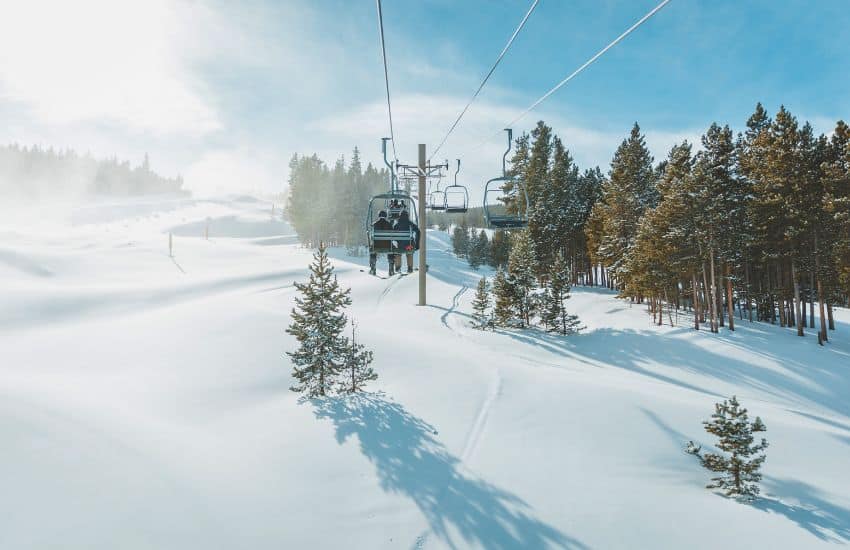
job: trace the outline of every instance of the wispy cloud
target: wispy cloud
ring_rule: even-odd
[[[457,130],[449,139],[436,160],[463,158],[463,179],[481,183],[501,171],[501,156],[505,148],[504,134],[498,133],[504,124],[515,117],[519,109],[515,104],[485,101],[473,105]],[[411,163],[415,162],[416,144],[424,141],[431,150],[437,145],[448,125],[467,101],[461,96],[412,94],[395,97],[393,104],[396,132],[401,160]],[[582,169],[599,165],[605,171],[616,148],[632,128],[626,126],[619,131],[603,130],[576,124],[557,111],[544,109],[530,115],[515,128],[515,137],[542,118],[561,137]],[[345,113],[339,113],[319,119],[309,126],[317,138],[327,142],[348,143],[363,143],[364,138],[374,142],[374,146],[366,149],[364,157],[377,163],[379,147],[377,137],[388,134],[385,102],[376,101],[367,103]],[[648,145],[657,161],[663,159],[673,145],[686,139],[698,146],[701,129],[682,130],[644,129]]]
[[[0,98],[19,104],[45,124],[65,124],[83,122],[125,125],[136,130],[197,135],[215,130],[221,126],[215,108],[207,101],[202,83],[192,79],[185,54],[193,49],[181,47],[196,26],[198,11],[189,5],[158,0],[139,2],[108,0],[83,0],[76,2],[56,2],[33,0],[26,2],[4,2],[0,24]]]

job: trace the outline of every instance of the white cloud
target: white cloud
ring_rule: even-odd
[[[202,87],[190,77],[181,43],[193,30],[192,18],[202,8],[195,4],[181,4],[160,0],[141,2],[110,0],[83,0],[75,2],[54,2],[42,0],[31,0],[27,2],[3,2],[0,23],[0,99],[21,104],[44,124],[62,124],[89,122],[125,125],[135,130],[180,134],[201,135],[221,127],[216,111],[205,98]]]

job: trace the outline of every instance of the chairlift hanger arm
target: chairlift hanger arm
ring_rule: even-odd
[[[512,148],[512,142],[513,144],[512,135],[512,128],[504,128],[507,133],[508,145],[507,149],[503,155],[502,164],[502,168],[503,176],[507,176],[506,166],[506,162],[507,156],[510,152]]]

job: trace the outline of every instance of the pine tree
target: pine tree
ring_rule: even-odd
[[[817,276],[824,281],[820,293],[821,310],[827,294],[840,289],[846,298],[850,293],[850,127],[843,121],[838,121],[826,151],[827,160],[824,165],[826,194],[824,198],[825,226],[820,233],[819,247],[824,257]],[[822,321],[822,338],[826,339],[826,328]]]
[[[759,443],[754,444],[754,433],[767,431],[759,416],[752,423],[748,420],[747,409],[741,407],[735,396],[730,399],[717,404],[710,421],[703,422],[706,431],[718,437],[718,448],[731,456],[714,453],[707,453],[701,456],[702,463],[708,469],[721,475],[712,479],[712,483],[706,488],[718,488],[724,491],[727,496],[737,495],[750,498],[759,494],[758,482],[763,478],[759,470],[767,456],[763,452],[769,445],[763,437]]]
[[[748,193],[745,187],[746,181],[736,175],[736,150],[729,125],[722,128],[714,122],[702,138],[703,150],[698,153],[693,170],[693,192],[697,202],[697,237],[710,270],[708,279],[710,283],[710,310],[716,333],[718,322],[722,324],[723,310],[716,307],[723,302],[719,273],[721,264],[727,265],[727,306],[731,309],[731,270],[741,265],[741,251],[746,231],[746,200]],[[734,331],[734,317],[729,316],[729,329]]]
[[[474,229],[475,228],[470,228],[467,235],[467,260],[468,264],[472,269],[477,270],[479,266],[483,263],[482,259],[478,257],[478,236]]]
[[[326,395],[334,386],[336,377],[345,366],[351,352],[350,342],[342,333],[348,323],[343,309],[351,304],[350,289],[341,290],[325,249],[322,244],[314,255],[314,260],[310,267],[310,275],[307,283],[294,283],[301,295],[295,298],[296,307],[292,311],[292,323],[285,331],[295,337],[299,344],[297,351],[287,353],[294,365],[293,375],[299,383],[291,387],[292,391],[305,393],[311,398]]]
[[[378,376],[370,366],[373,359],[373,355],[372,351],[366,349],[362,344],[358,344],[356,340],[356,323],[352,323],[352,334],[345,362],[345,371],[339,382],[339,393],[355,393],[363,390],[367,382],[376,380]]]
[[[530,325],[534,310],[535,301],[533,294],[538,285],[535,273],[535,256],[531,239],[528,231],[524,230],[513,233],[511,252],[508,264],[508,275],[515,292],[515,305],[518,315],[523,327]]]
[[[495,302],[493,314],[493,321],[496,326],[505,327],[510,326],[515,316],[516,289],[514,284],[505,271],[499,268],[494,278],[492,288]]]
[[[626,293],[631,296],[647,296],[655,306],[671,291],[678,291],[678,282],[689,277],[697,268],[697,246],[694,240],[695,228],[693,201],[690,189],[692,163],[690,143],[684,142],[671,149],[658,185],[661,200],[655,208],[648,210],[639,224],[635,243],[626,257]],[[658,324],[662,320],[659,309]]]
[[[558,332],[564,335],[575,333],[579,330],[580,323],[577,316],[568,313],[565,303],[569,298],[570,286],[570,278],[569,268],[563,254],[558,254],[551,268],[546,285],[546,289],[541,316],[548,331],[553,332]]]
[[[608,178],[603,185],[601,201],[597,203],[602,224],[598,254],[603,263],[618,277],[623,280],[626,276],[625,259],[636,238],[639,221],[647,209],[656,206],[658,199],[658,192],[656,188],[656,172],[653,166],[653,161],[637,122],[633,127],[629,137],[623,141],[615,153]]]
[[[490,291],[490,285],[486,277],[482,277],[477,285],[476,292],[472,305],[473,310],[474,328],[483,330],[492,325],[492,319],[490,311],[492,301]]]
[[[494,268],[506,268],[510,253],[510,241],[509,234],[505,231],[499,230],[494,233],[490,243],[488,259],[488,264]]]
[[[454,227],[452,237],[453,252],[458,257],[464,257],[468,254],[469,248],[469,233],[465,223],[465,221],[462,225]]]
[[[510,161],[510,167],[508,171],[508,175],[511,179],[506,180],[502,187],[505,196],[499,199],[505,204],[506,212],[514,214],[525,212],[527,207],[524,193],[518,191],[518,182],[522,182],[527,177],[531,151],[530,137],[526,132],[523,135],[515,139],[514,146],[514,153]]]
[[[489,241],[486,233],[483,229],[476,235],[473,230],[470,235],[468,258],[468,262],[471,268],[475,270],[487,261],[489,253]]]
[[[585,250],[581,231],[583,223],[584,200],[590,198],[581,194],[589,190],[583,188],[583,183],[578,168],[560,138],[555,136],[553,140],[551,168],[536,194],[529,222],[529,229],[532,238],[534,251],[539,261],[537,267],[538,278],[544,278],[558,251],[569,252],[568,259],[577,260],[579,252]]]

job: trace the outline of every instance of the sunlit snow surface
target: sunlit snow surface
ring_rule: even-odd
[[[311,252],[299,247],[278,206],[246,196],[212,200],[154,197],[69,207],[15,208],[0,219],[0,548],[124,549],[305,548],[814,548],[850,544],[850,314],[841,309],[829,346],[818,348],[812,330],[802,339],[788,329],[739,321],[736,333],[695,333],[684,315],[676,327],[654,327],[640,305],[631,307],[603,290],[575,288],[569,305],[588,327],[580,335],[564,339],[535,331],[483,333],[467,328],[474,286],[481,275],[451,256],[447,234],[430,234],[429,307],[417,307],[417,275],[383,280],[364,273],[367,260],[331,251],[341,283],[351,287],[359,340],[374,350],[379,379],[369,395],[303,403],[289,389],[291,368],[283,353],[294,345],[285,332],[294,295],[293,281],[304,279]],[[763,498],[752,506],[730,501],[703,488],[709,476],[682,448],[689,439],[711,444],[701,425],[717,401],[733,393],[769,427]],[[168,232],[173,233],[174,259],[168,256]]]

